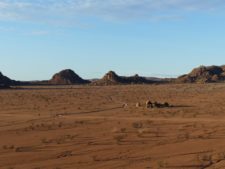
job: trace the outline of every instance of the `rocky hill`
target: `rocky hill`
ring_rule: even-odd
[[[5,76],[0,72],[0,84],[5,84],[8,85],[6,84],[10,85],[12,81],[11,79]]]
[[[90,82],[88,81],[83,79],[79,76],[72,70],[70,69],[65,69],[67,70],[63,70],[58,73],[56,73],[48,83],[50,84],[59,85],[68,85],[77,84],[75,85],[86,84]]]
[[[8,88],[12,85],[17,85],[20,83],[14,80],[12,80],[6,76],[4,76],[0,71],[0,89]]]
[[[154,83],[154,81],[150,80],[148,80],[144,77],[142,77],[138,75],[131,76],[127,77],[125,76],[121,76],[117,75],[114,71],[108,71],[110,72],[106,73],[102,79],[92,82],[93,85],[112,85],[129,84],[145,84]]]
[[[176,81],[182,83],[205,83],[220,82],[224,82],[225,80],[225,66],[200,66],[200,67],[193,69],[189,74],[183,75],[179,77],[178,77]]]

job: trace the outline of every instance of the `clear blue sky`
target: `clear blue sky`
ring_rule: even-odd
[[[32,80],[49,79],[55,73],[63,69],[70,68],[84,78],[98,78],[103,76],[107,71],[112,70],[116,71],[119,75],[132,75],[136,73],[147,76],[174,76],[183,74],[188,72],[194,67],[201,65],[220,65],[225,64],[225,0],[0,0],[0,71],[11,78],[19,80]]]

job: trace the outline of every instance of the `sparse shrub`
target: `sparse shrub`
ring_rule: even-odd
[[[121,128],[121,132],[123,133],[126,132],[127,129],[125,128]]]
[[[114,136],[114,138],[117,142],[118,144],[127,136],[125,134],[122,134]]]
[[[198,157],[198,159],[202,166],[206,166],[212,164],[213,163],[212,160],[212,155],[210,154],[200,154]]]
[[[10,150],[11,148],[11,150],[15,148],[15,146],[13,145],[8,145],[10,146],[4,145],[1,147],[5,150]]]
[[[167,166],[166,162],[162,161],[158,161],[158,169],[165,168]]]
[[[64,151],[66,152],[62,152],[60,155],[59,154],[57,158],[63,158],[67,157],[72,156],[73,151],[72,153],[72,151]]]
[[[61,121],[58,125],[59,129],[60,128],[64,125],[63,124]]]
[[[133,123],[132,124],[133,128],[137,128],[136,129],[144,127],[142,126],[144,125],[140,122],[135,122]]]
[[[9,167],[6,169],[14,169],[14,167]]]
[[[4,149],[8,149],[8,146],[7,145],[3,145],[2,148]]]
[[[187,131],[184,135],[184,137],[187,141],[190,137],[190,135]]]
[[[119,132],[118,128],[114,127],[112,130],[112,133],[116,133]]]
[[[41,142],[45,144],[48,144],[49,142],[50,141],[45,138],[44,138],[40,140],[42,141]]]

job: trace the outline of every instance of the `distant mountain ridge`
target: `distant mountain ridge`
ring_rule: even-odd
[[[120,76],[113,71],[110,71],[103,76],[103,78],[99,79],[86,80],[82,78],[71,69],[66,69],[54,74],[50,80],[36,81],[19,81],[13,80],[4,75],[0,71],[0,89],[7,88],[11,86],[26,85],[97,85],[101,86],[106,85],[113,85],[136,84],[153,84],[176,83],[210,83],[225,82],[225,65],[220,66],[216,66],[202,66],[195,68],[189,73],[181,76],[177,78],[167,78],[147,77],[143,77],[138,75],[130,76]]]

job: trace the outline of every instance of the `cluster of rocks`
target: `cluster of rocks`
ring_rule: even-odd
[[[145,104],[145,107],[148,108],[163,108],[174,107],[167,102],[163,103],[156,102],[152,102],[149,100],[147,100]],[[136,102],[136,107],[141,107],[141,103],[139,101],[137,104]]]

